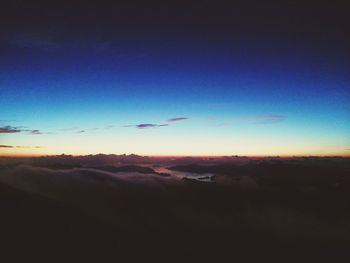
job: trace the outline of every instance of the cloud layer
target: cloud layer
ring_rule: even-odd
[[[16,146],[6,145],[0,145],[0,148],[13,148]]]
[[[171,118],[166,121],[168,122],[175,122],[184,121],[190,119],[187,117],[178,117],[174,118]]]
[[[0,145],[0,148],[43,148],[40,146],[20,146],[6,145]]]
[[[284,121],[288,118],[286,116],[277,114],[259,114],[261,115],[245,116],[240,117],[241,120],[244,120],[250,122],[254,124],[261,125],[279,123]]]
[[[5,127],[0,127],[0,133],[18,133],[22,131],[19,128],[10,126],[3,126]]]
[[[282,115],[272,114],[268,114],[264,115],[259,115],[255,116],[256,120],[255,124],[269,124],[278,123],[283,121],[286,120],[286,117]]]
[[[146,124],[142,123],[144,124],[131,125],[127,125],[123,127],[135,127],[139,129],[155,128],[160,127],[169,126],[169,124]]]
[[[135,125],[126,125],[123,127],[134,127],[140,129],[154,128],[161,127],[170,126],[169,122],[170,123],[178,122],[183,121],[190,119],[187,117],[174,117],[176,118],[171,118],[164,121],[169,123],[158,124],[150,123],[143,123]]]

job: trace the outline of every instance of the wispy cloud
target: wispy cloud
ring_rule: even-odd
[[[0,145],[0,148],[42,148],[42,146],[20,146],[6,145]]]
[[[55,134],[52,132],[46,132],[36,129],[22,129],[22,131],[26,132],[30,135],[38,135],[51,134]]]
[[[277,114],[259,114],[261,115],[245,116],[241,117],[238,119],[245,120],[254,124],[260,125],[264,125],[278,123],[285,121],[287,118],[286,116]]]
[[[85,129],[83,130],[87,131],[92,131],[103,130],[107,130],[111,129],[115,127],[114,125],[106,125],[108,126],[101,127],[97,127]]]
[[[44,134],[40,131],[36,129],[34,130],[28,130],[29,134],[34,135],[40,135]]]
[[[2,126],[4,127],[0,127],[0,133],[11,133],[9,134],[13,133],[17,133],[21,132],[21,129],[17,127],[7,126]]]
[[[111,129],[115,127],[115,125],[109,125],[101,127],[86,128],[76,127],[78,126],[67,128],[60,129],[57,131],[66,132],[71,132],[76,134],[78,133],[82,133],[92,131],[107,130]]]
[[[38,135],[47,134],[51,134],[51,132],[43,132],[37,129],[27,129],[27,128],[22,126],[20,127],[15,127],[7,125],[7,126],[0,127],[0,134],[9,134],[25,132],[31,135]]]
[[[167,123],[159,124],[149,123],[145,123],[134,125],[126,125],[122,127],[134,127],[140,129],[154,128],[161,127],[170,126],[172,122],[173,123],[187,120],[190,118],[186,117],[174,117],[176,118],[171,118],[166,120]]]
[[[169,124],[140,124],[136,125],[127,125],[123,127],[134,127],[140,129],[155,128],[160,127],[169,126]]]
[[[282,115],[271,114],[268,114],[264,115],[259,115],[255,116],[257,120],[254,124],[272,124],[281,122],[287,119],[286,118],[286,117]]]
[[[178,122],[188,120],[190,119],[187,117],[177,117],[175,118],[171,118],[166,121],[167,122]]]

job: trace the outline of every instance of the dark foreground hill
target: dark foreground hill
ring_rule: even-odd
[[[8,257],[18,260],[32,258],[45,260],[51,262],[58,259],[70,262],[79,262],[93,259],[99,262],[109,259],[126,261],[143,259],[159,261],[164,260],[168,262],[177,259],[187,262],[195,260],[216,259],[245,260],[250,261],[267,260],[297,260],[302,261],[325,259],[339,261],[346,258],[349,252],[349,223],[343,223],[349,219],[348,211],[339,211],[346,208],[344,203],[334,207],[326,203],[323,211],[322,205],[326,199],[319,196],[315,197],[282,195],[277,196],[241,193],[232,193],[227,188],[219,192],[213,188],[200,187],[196,189],[174,189],[165,194],[158,191],[134,191],[121,195],[122,200],[116,204],[119,208],[119,214],[115,214],[113,220],[102,220],[64,204],[37,195],[25,193],[7,186],[0,185],[2,257]]]
[[[264,179],[257,179],[258,188],[240,188],[234,183],[209,183],[187,180],[174,181],[170,178],[156,175],[138,173],[114,174],[79,168],[61,170],[26,166],[4,166],[0,172],[0,178],[6,183],[0,183],[1,262],[54,262],[110,262],[173,262],[272,262],[341,262],[350,258],[350,196],[347,175],[338,170],[335,182],[331,180],[332,171],[326,169],[320,181],[307,177],[306,181],[300,189],[300,174],[296,175],[295,187],[283,187],[284,184],[292,184],[290,173],[299,169],[285,170],[287,177],[276,180],[278,170],[283,172],[284,166],[277,165],[274,172],[264,175]],[[257,174],[242,174],[241,179],[247,176],[257,178]],[[227,180],[235,181],[232,170]],[[141,180],[143,184],[137,184],[132,180]],[[315,187],[310,183],[316,181]]]

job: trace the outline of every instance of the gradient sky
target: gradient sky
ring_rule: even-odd
[[[141,1],[100,1],[93,4],[85,1],[17,1],[5,1],[0,11],[1,22],[0,55],[0,155],[131,153],[147,155],[350,155],[350,49],[347,6],[339,1],[327,5],[305,0],[301,5],[289,0],[278,4],[267,1],[238,1],[229,3],[221,1]]]

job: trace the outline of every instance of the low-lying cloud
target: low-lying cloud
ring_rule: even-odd
[[[1,171],[0,178],[0,182],[22,190],[46,196],[57,200],[74,204],[90,210],[95,208],[99,210],[106,202],[113,203],[114,197],[118,194],[118,190],[128,188],[151,187],[162,188],[168,185],[172,185],[177,183],[181,183],[180,179],[171,176],[165,177],[154,174],[142,174],[135,172],[127,172],[115,173],[89,168],[76,168],[61,170],[55,170],[39,167],[35,167],[28,165],[20,165],[14,167],[8,168]]]
[[[255,117],[257,121],[254,122],[254,124],[272,124],[281,122],[287,119],[286,118],[286,117],[282,115],[271,114],[268,114],[264,115],[259,115],[255,116]]]
[[[176,122],[188,120],[190,119],[187,117],[177,117],[175,118],[171,118],[166,121],[169,122]]]
[[[0,134],[10,134],[17,133],[26,132],[31,135],[36,135],[49,134],[51,134],[47,132],[43,132],[37,129],[26,129],[26,127],[15,127],[7,125],[7,126],[0,127]]]
[[[143,123],[135,125],[126,125],[123,127],[134,127],[140,129],[154,128],[161,127],[169,126],[172,125],[168,123],[172,123],[177,122],[188,120],[190,118],[186,117],[174,117],[176,118],[171,118],[166,120],[167,123],[160,124],[148,123]]]
[[[17,133],[21,132],[21,129],[17,128],[18,127],[6,126],[2,126],[4,127],[0,127],[0,133],[5,133],[3,134],[10,133]]]
[[[135,125],[127,125],[123,127],[134,127],[140,129],[155,128],[159,127],[170,126],[167,124],[139,124]]]
[[[277,114],[259,114],[261,115],[245,116],[239,118],[242,120],[244,120],[254,124],[261,125],[279,123],[284,121],[288,118],[286,116]]]
[[[39,135],[44,134],[42,132],[36,129],[37,130],[28,130],[29,134],[34,135]]]
[[[0,148],[42,148],[42,146],[20,146],[16,145],[18,146],[10,145],[0,145]]]
[[[108,125],[106,126],[100,127],[86,128],[78,127],[78,126],[67,128],[60,129],[57,131],[64,132],[69,132],[77,134],[87,132],[94,131],[98,131],[109,130],[115,127],[115,125]]]

